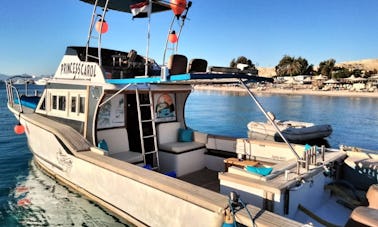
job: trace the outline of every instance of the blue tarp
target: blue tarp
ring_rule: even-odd
[[[22,96],[20,97],[21,101],[21,105],[29,108],[34,109],[36,108],[40,99],[40,97],[36,96]],[[17,99],[15,99],[14,102],[15,104],[19,104],[19,100]]]

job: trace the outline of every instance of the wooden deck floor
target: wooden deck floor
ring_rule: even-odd
[[[203,169],[183,176],[179,178],[179,179],[198,186],[208,189],[215,192],[220,192],[220,183],[218,177],[218,172],[205,168]]]

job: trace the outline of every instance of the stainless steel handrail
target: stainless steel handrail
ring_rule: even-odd
[[[19,106],[19,112],[22,113],[23,113],[23,110],[20,95],[18,90],[14,85],[13,87],[12,80],[10,79],[6,81],[7,96],[8,100],[8,104],[10,104],[13,108],[14,104],[14,101],[13,92],[15,92],[18,100]]]
[[[257,105],[259,109],[260,109],[271,124],[273,125],[277,132],[284,141],[288,146],[297,159],[297,161],[301,161],[301,159],[292,146],[283,135],[276,123],[268,114],[260,103],[252,92],[246,85],[242,79],[239,79],[240,84],[245,88],[250,96]]]

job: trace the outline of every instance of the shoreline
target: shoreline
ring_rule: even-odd
[[[266,94],[289,95],[308,95],[321,96],[344,97],[353,97],[374,98],[378,98],[378,91],[372,92],[362,92],[342,90],[327,91],[307,89],[306,88],[296,89],[269,88],[262,89],[256,88],[251,88],[252,92],[259,94]],[[193,90],[210,91],[233,92],[237,92],[246,93],[247,91],[243,88],[235,86],[225,86],[203,85],[195,85]]]

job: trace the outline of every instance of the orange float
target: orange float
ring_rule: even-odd
[[[170,3],[171,8],[174,13],[176,16],[180,16],[186,8],[186,0],[171,0]]]
[[[173,31],[169,34],[168,39],[171,43],[176,43],[178,40],[178,38],[175,32],[176,31]]]
[[[102,34],[106,33],[108,30],[108,24],[105,20],[101,19],[100,18],[98,22],[97,20],[95,27],[96,31]],[[102,28],[101,26],[102,23]]]
[[[19,135],[23,134],[25,131],[25,130],[24,126],[19,123],[20,124],[15,125],[14,130],[15,133]]]

